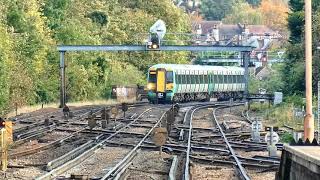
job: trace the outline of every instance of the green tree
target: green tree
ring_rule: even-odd
[[[252,25],[258,24],[262,24],[262,14],[258,10],[251,7],[248,3],[243,0],[240,0],[236,2],[232,8],[230,14],[227,15],[223,20],[224,23],[235,24],[239,23],[246,24],[254,24]]]
[[[291,10],[288,20],[288,25],[290,33],[290,43],[287,48],[286,55],[286,60],[282,76],[285,83],[285,88],[284,90],[287,95],[299,94],[302,95],[305,90],[304,73],[305,75],[304,54],[305,54],[303,41],[304,41],[304,0],[290,0],[289,3]],[[320,39],[319,40],[320,34],[318,34],[316,29],[319,29],[320,23],[318,20],[320,11],[319,10],[319,2],[313,1],[313,19],[315,19],[313,26],[313,45],[314,49],[313,56],[313,88],[317,91],[317,82],[319,79],[319,57],[318,53],[315,48]]]
[[[201,5],[200,11],[203,16],[208,20],[221,20],[227,15],[231,12],[232,6],[233,6],[235,1],[233,0],[227,0],[229,1],[223,0],[202,0]]]

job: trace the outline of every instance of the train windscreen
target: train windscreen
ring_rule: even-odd
[[[154,71],[150,71],[149,75],[149,79],[148,82],[151,83],[156,83],[156,72]]]

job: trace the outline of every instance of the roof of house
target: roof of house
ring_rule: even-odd
[[[247,25],[247,27],[249,30],[249,32],[255,35],[263,35],[267,34],[271,35],[273,34],[277,34],[277,32],[268,27],[264,25]]]
[[[197,30],[198,28],[199,23],[201,25],[202,33],[202,34],[206,34],[210,33],[210,32],[213,28],[215,25],[219,25],[218,26],[222,24],[222,22],[220,21],[203,21],[199,22],[192,22],[192,28],[193,30]]]
[[[219,34],[223,36],[224,35],[226,36],[227,35],[231,36],[232,34],[232,36],[240,34],[242,34],[242,27],[238,25],[232,25],[222,24],[219,28]]]
[[[206,34],[211,33],[212,29],[216,26],[219,28],[219,32],[223,35],[234,35],[241,34],[244,30],[244,29],[243,25],[239,24],[223,24],[222,21],[203,21],[199,22],[196,21],[192,22],[192,28],[195,32],[199,27],[201,24],[202,34]],[[254,35],[262,35],[271,34],[269,35],[277,34],[277,32],[268,27],[264,25],[247,25],[245,26],[249,29],[249,33],[253,34]]]

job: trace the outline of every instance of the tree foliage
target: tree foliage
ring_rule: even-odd
[[[231,12],[232,6],[233,6],[235,1],[233,0],[202,0],[201,5],[201,14],[208,20],[221,20],[227,15]]]
[[[38,103],[55,102],[59,97],[59,55],[56,51],[56,44],[80,45],[115,44],[142,44],[147,37],[140,34],[148,32],[149,28],[156,20],[161,19],[166,22],[168,31],[182,33],[190,32],[190,25],[188,16],[172,4],[170,0],[159,1],[155,0],[144,1],[104,0],[30,0],[26,1],[12,0],[0,0],[0,82],[0,108],[2,112],[16,105],[20,106]],[[82,100],[107,97],[112,84],[125,85],[144,84],[146,77],[145,72],[149,66],[159,62],[165,63],[170,62],[174,63],[187,62],[188,53],[129,53],[125,52],[113,53],[70,53],[66,53],[67,65],[67,95],[68,101]],[[177,38],[173,35],[165,38],[172,39]]]
[[[227,15],[223,20],[224,23],[233,24],[241,23],[242,24],[254,24],[252,25],[258,24],[262,24],[262,15],[260,11],[259,10],[252,7],[246,2],[243,0],[238,0],[233,6],[231,10],[230,14]]]
[[[273,28],[274,29],[282,32],[286,32],[287,21],[288,15],[288,8],[287,3],[277,0],[262,0],[259,10],[262,14],[263,18],[263,24]]]
[[[283,69],[283,79],[285,83],[285,87],[289,87],[283,90],[289,95],[297,94],[303,95],[305,88],[305,65],[304,60],[305,56],[304,45],[304,23],[304,0],[290,0],[289,3],[291,11],[289,14],[288,22],[288,26],[290,33],[290,43],[287,48],[286,61],[285,66]],[[320,16],[319,1],[313,1],[313,48],[313,88],[317,91],[317,82],[319,79],[319,73],[320,65],[319,60],[319,55],[316,48],[320,39],[320,33],[319,35],[320,26],[320,22],[319,20]]]

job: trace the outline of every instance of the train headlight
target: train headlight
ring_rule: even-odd
[[[152,85],[150,84],[148,84],[147,87],[148,90],[151,90],[152,89]]]

